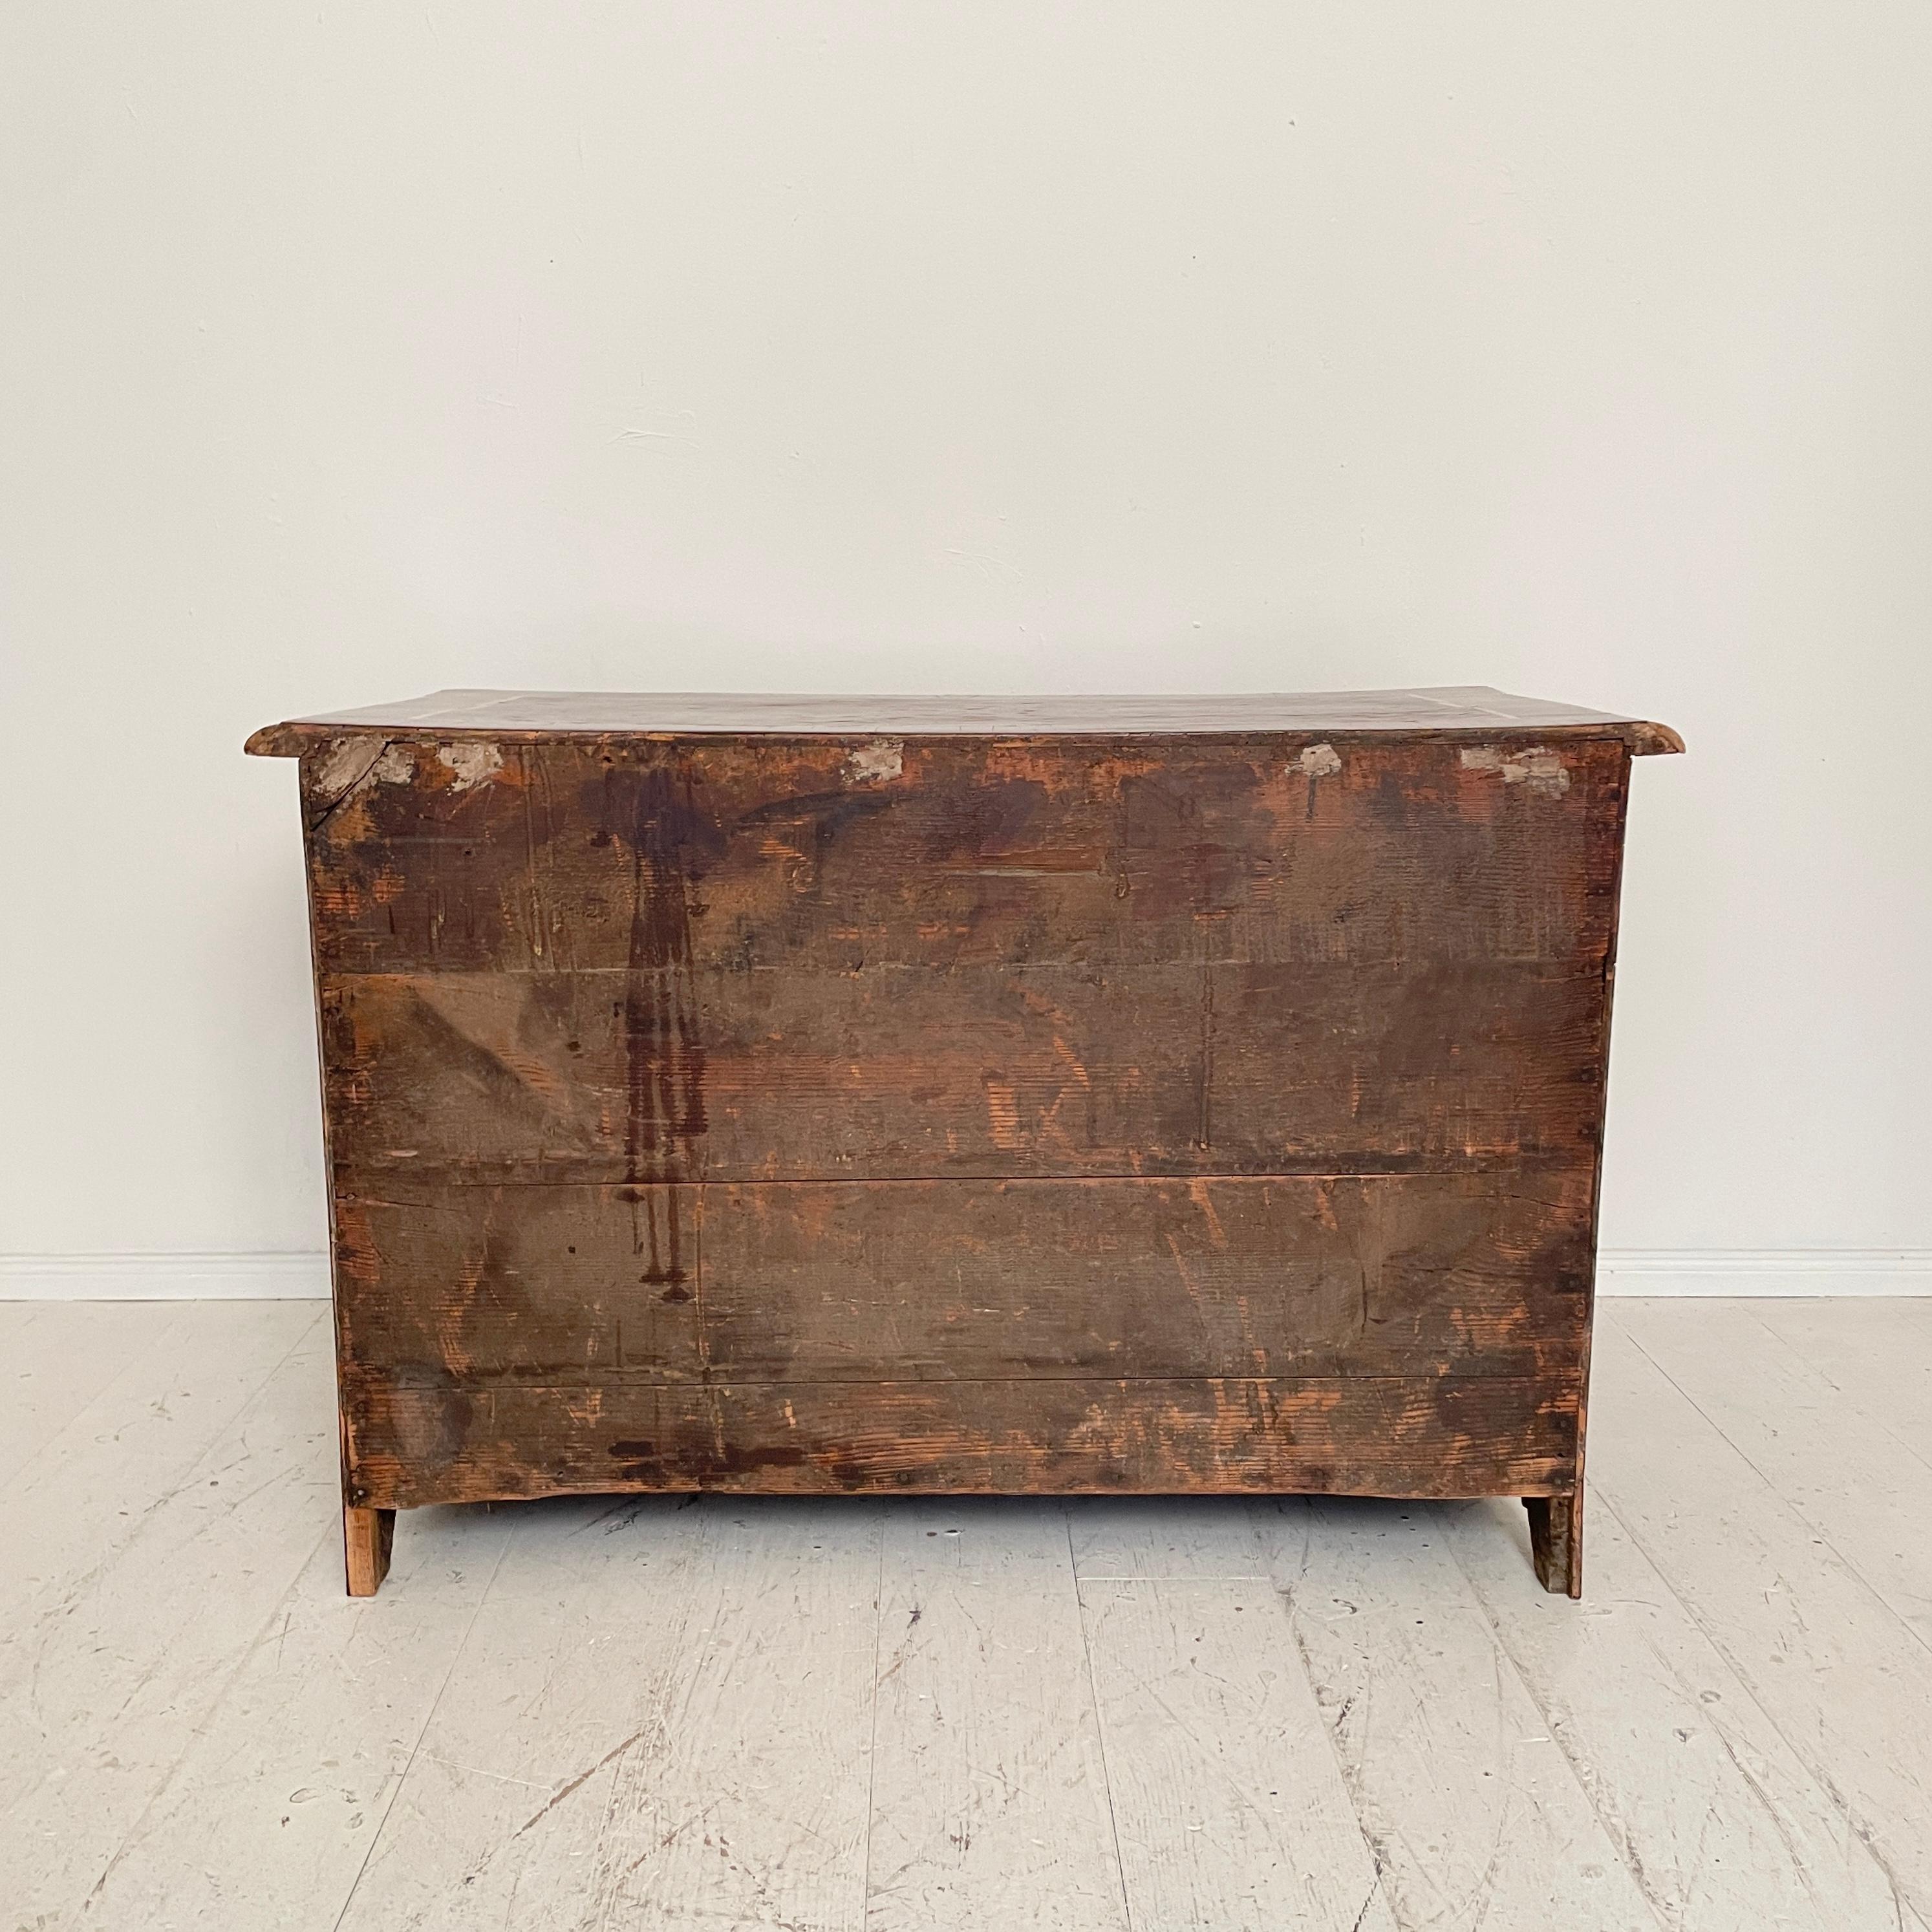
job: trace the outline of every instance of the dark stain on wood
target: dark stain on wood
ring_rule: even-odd
[[[1094,700],[1094,729],[893,728],[892,718],[976,715],[959,700],[748,700],[739,729],[720,700],[494,698],[272,728],[250,748],[301,754],[333,1205],[347,1550],[359,1586],[375,1587],[394,1507],[604,1489],[1268,1491],[1526,1497],[1545,1584],[1580,1588],[1582,1444],[1611,963],[1630,757],[1676,746],[1663,728],[1468,692],[1306,700]],[[876,728],[816,730],[801,720],[836,715]]]
[[[805,1450],[794,1444],[782,1443],[722,1448],[692,1442],[660,1444],[648,1441],[619,1440],[609,1444],[607,1453],[612,1460],[612,1474],[623,1485],[646,1489],[722,1486],[749,1478],[758,1487],[756,1479],[773,1471],[797,1469],[807,1461]]]
[[[626,1092],[624,1178],[635,1182],[687,1172],[705,1132],[704,1059],[692,977],[688,896],[694,882],[686,868],[696,825],[687,788],[679,788],[670,772],[659,767],[633,774],[631,822],[633,910],[622,1018]],[[665,1256],[666,1279],[677,1278],[678,1261],[674,1246]],[[677,1226],[674,1214],[666,1226],[674,1242]]]
[[[518,1384],[494,1391],[457,1465],[428,1468],[388,1443],[407,1440],[423,1393],[375,1377],[352,1395],[372,1416],[373,1431],[358,1466],[359,1495],[383,1506],[663,1488],[823,1494],[933,1488],[978,1493],[1229,1493],[1294,1491],[1435,1497],[1565,1492],[1573,1480],[1576,1382],[1570,1374],[1538,1379],[1438,1376],[1159,1380],[1012,1378],[992,1382],[684,1387],[608,1386],[588,1402],[580,1384]]]
[[[1524,1497],[1531,1528],[1533,1564],[1539,1581],[1548,1592],[1580,1599],[1582,1594],[1582,1515],[1580,1485],[1572,1494]]]
[[[732,1184],[646,1190],[410,1183],[338,1203],[338,1288],[358,1352],[382,1360],[457,1356],[470,1387],[548,1380],[575,1371],[596,1381],[828,1382],[1119,1375],[1138,1378],[1392,1373],[1532,1376],[1576,1361],[1588,1316],[1591,1191],[1586,1174],[1442,1176]],[[639,1225],[673,1215],[686,1229],[689,1277],[664,1290],[640,1261]]]

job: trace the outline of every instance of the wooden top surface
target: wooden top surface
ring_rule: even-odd
[[[463,689],[441,691],[413,700],[291,720],[256,731],[246,748],[259,755],[296,755],[315,740],[364,731],[392,736],[535,740],[579,736],[662,736],[1098,737],[1279,734],[1396,736],[1445,735],[1621,737],[1638,754],[1682,751],[1677,734],[1656,723],[1475,686],[1304,694],[979,696],[604,693]]]

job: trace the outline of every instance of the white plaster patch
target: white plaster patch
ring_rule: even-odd
[[[371,740],[367,735],[333,740],[316,761],[310,788],[320,796],[343,794],[367,775],[370,768]]]
[[[1342,763],[1332,745],[1324,742],[1311,745],[1301,752],[1298,760],[1298,768],[1303,775],[1312,779],[1340,773]]]
[[[1530,791],[1552,797],[1563,796],[1570,788],[1570,776],[1559,754],[1545,748],[1532,747],[1508,752],[1490,746],[1464,749],[1460,759],[1465,768],[1497,772],[1506,784],[1524,784]]]
[[[848,782],[878,782],[897,779],[903,771],[903,740],[880,739],[855,749],[847,758],[843,772]]]
[[[482,784],[501,770],[504,761],[500,746],[488,742],[461,741],[439,744],[437,752],[438,760],[456,776],[452,790],[460,792]]]
[[[415,778],[415,760],[406,746],[393,743],[387,746],[373,766],[373,776],[378,782],[407,784]]]

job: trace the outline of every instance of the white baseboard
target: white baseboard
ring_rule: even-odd
[[[331,1293],[328,1256],[324,1252],[178,1252],[0,1255],[0,1300],[160,1300],[207,1299],[326,1299]]]
[[[1598,1286],[1604,1296],[1744,1297],[1901,1296],[1932,1294],[1932,1249],[1822,1249],[1603,1250],[1599,1254]]]
[[[1598,1286],[1604,1296],[1813,1297],[1932,1294],[1932,1249],[1844,1249],[1604,1250],[1599,1258]],[[26,1300],[328,1298],[329,1290],[328,1258],[322,1251],[0,1255],[0,1300]]]

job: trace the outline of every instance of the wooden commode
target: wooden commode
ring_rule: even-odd
[[[1413,1497],[1523,1496],[1542,1581],[1576,1595],[1596,1216],[1620,862],[1631,755],[1682,748],[1663,727],[1474,688],[1342,694],[1122,698],[753,698],[459,692],[258,731],[250,752],[300,758],[325,1102],[350,1588],[373,1592],[386,1568],[394,1510],[418,1505],[598,1491],[1320,1492]]]

